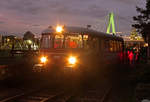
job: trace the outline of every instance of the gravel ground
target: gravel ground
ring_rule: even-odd
[[[111,96],[110,100],[107,101],[110,102],[136,102],[136,98],[137,98],[136,94],[137,94],[136,88],[140,82],[141,83],[143,81],[142,77],[146,74],[144,73],[150,72],[150,70],[147,69],[150,68],[149,65],[137,64],[139,65],[114,65],[113,67],[105,69],[102,74],[103,75],[99,75],[95,76],[86,82],[81,86],[80,85],[81,90],[83,88],[85,89],[90,87],[94,87],[98,88],[103,87],[113,87],[111,94]],[[9,84],[8,87],[0,85],[0,99],[5,96],[10,94],[11,96],[11,93],[16,93],[16,94],[23,91],[22,87],[21,89],[22,83],[21,86],[19,88],[14,88],[15,84],[14,83],[13,87],[9,87]],[[46,83],[46,81],[50,82],[48,77],[43,80],[40,80],[45,77],[41,77],[40,79],[37,78],[28,80],[27,78],[23,85],[29,87],[33,86],[31,87],[37,86],[40,84]],[[17,87],[20,86],[18,85],[17,85]],[[32,81],[32,85],[31,83]],[[18,84],[20,83],[16,83]],[[20,82],[21,84],[21,81]]]
[[[114,81],[114,84],[113,84],[115,87],[113,93],[112,93],[114,101],[112,102],[141,102],[143,98],[144,99],[150,99],[150,64],[139,64],[135,65],[123,65],[125,66],[121,68],[125,68],[127,69],[122,69],[118,71],[115,71],[119,73],[116,73],[116,79],[118,80]]]

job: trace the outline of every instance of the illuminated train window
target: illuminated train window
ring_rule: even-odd
[[[83,48],[84,45],[86,47],[89,46],[88,41],[88,35],[83,35],[83,36],[79,34],[68,34],[64,35],[42,35],[41,44],[41,48],[45,49],[52,48]]]
[[[88,39],[88,35],[83,35],[83,39],[86,40]]]
[[[113,40],[110,40],[109,42],[110,52],[116,52],[120,49],[118,49],[118,45],[117,41]]]
[[[83,48],[82,40],[82,36],[80,35],[67,35],[65,38],[65,48]]]
[[[52,48],[52,37],[49,35],[43,35],[41,41],[41,48],[48,49],[48,48]]]
[[[110,52],[113,52],[113,41],[111,39],[109,42]]]
[[[63,45],[64,35],[55,35],[54,44],[54,48],[63,48]]]
[[[83,35],[83,45],[85,49],[88,49],[89,48],[88,39],[88,35]]]

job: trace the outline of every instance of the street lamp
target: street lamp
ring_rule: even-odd
[[[32,43],[32,41],[31,40],[27,40],[27,42],[30,46]]]
[[[28,48],[28,50],[31,50],[32,41],[31,40],[27,40]]]

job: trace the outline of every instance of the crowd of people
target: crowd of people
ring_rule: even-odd
[[[135,47],[129,47],[128,49],[127,47],[121,55],[121,58],[122,62],[127,64],[127,63],[131,64],[142,63],[147,63],[147,47],[142,47],[139,49]]]

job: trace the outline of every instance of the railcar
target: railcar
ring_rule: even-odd
[[[73,71],[78,70],[92,70],[96,68],[100,69],[104,66],[109,64],[118,63],[120,60],[120,54],[123,50],[123,39],[114,35],[112,35],[96,31],[88,28],[74,27],[60,26],[56,26],[58,27],[50,27],[42,32],[41,42],[39,54],[38,61],[34,66],[34,70],[43,70],[47,71],[58,70],[62,70],[64,71],[69,70]]]

